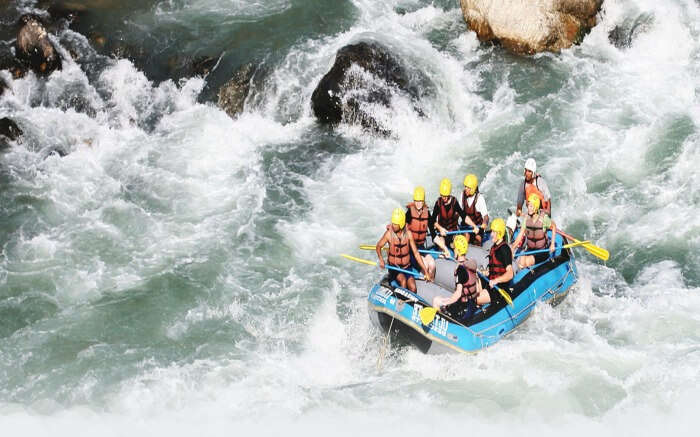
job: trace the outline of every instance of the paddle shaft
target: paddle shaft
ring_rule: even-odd
[[[495,288],[503,297],[506,301],[508,303],[512,306],[514,306],[512,300],[508,294],[501,288],[496,285],[492,288]],[[489,283],[489,279],[483,274],[477,270],[477,274],[484,280],[488,283]]]
[[[385,265],[385,269],[394,270],[402,273],[411,275],[419,279],[423,279],[423,275],[419,274],[415,272],[403,269],[393,266],[389,265]],[[347,259],[369,265],[377,266],[377,262],[355,257],[345,254],[341,254],[341,256]]]
[[[572,243],[561,246],[555,246],[555,250],[561,248],[565,249],[582,245],[588,244],[590,242],[588,241],[580,241],[578,242]],[[530,251],[519,253],[515,255],[516,258],[521,256],[547,252],[549,251],[549,248],[546,248],[542,249]]]
[[[581,245],[588,251],[588,252],[606,262],[609,258],[609,252],[605,249],[590,243],[585,243]],[[558,233],[564,237],[577,243],[579,242],[579,240],[559,229],[557,229],[557,233]]]

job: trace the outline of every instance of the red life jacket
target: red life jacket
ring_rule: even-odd
[[[391,224],[388,227],[390,233],[388,257],[388,262],[389,264],[397,267],[406,269],[410,267],[410,252],[409,235],[405,228],[397,235],[393,230]]]
[[[417,246],[422,246],[425,242],[427,233],[429,217],[429,211],[427,205],[424,204],[423,208],[419,211],[416,207],[414,202],[412,202],[407,205],[411,215],[411,219],[407,226],[411,232]]]
[[[496,252],[504,245],[506,245],[505,240],[502,240],[500,244],[492,246],[489,253],[489,280],[494,279],[502,275],[506,272],[506,265],[501,262],[496,256]]]
[[[535,219],[528,215],[525,222],[526,226],[527,249],[530,250],[544,249],[547,245],[547,238],[545,230],[543,229],[542,214],[543,213],[539,212],[535,215]]]
[[[478,278],[475,270],[470,269],[465,263],[460,262],[459,265],[463,266],[467,272],[467,278],[466,282],[462,283],[462,292],[461,301],[465,302],[471,299],[475,299],[478,295],[477,282]],[[454,271],[455,281],[457,285],[458,278],[457,271],[459,267]]]
[[[540,176],[538,173],[533,179],[533,183],[524,182],[525,202],[529,198],[530,194],[534,193],[540,198],[540,202],[541,208],[546,209],[544,210],[549,210],[549,206],[550,202],[545,200],[543,193],[538,189],[537,184],[537,180]]]
[[[467,204],[467,197],[463,190],[462,193],[462,201],[463,209],[468,217],[473,221],[475,225],[480,226],[483,222],[483,216],[476,208],[478,197],[480,194],[477,187],[477,190],[474,196],[474,200],[470,208]]]
[[[439,212],[438,219],[438,223],[448,231],[454,231],[458,229],[458,225],[459,215],[455,209],[455,205],[458,201],[451,195],[446,206],[443,202],[442,197],[438,198]]]

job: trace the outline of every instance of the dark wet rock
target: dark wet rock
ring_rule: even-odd
[[[624,20],[622,23],[617,25],[609,32],[608,37],[609,40],[616,48],[623,49],[631,47],[632,43],[639,35],[648,31],[652,28],[654,20],[653,15],[644,13],[636,17]]]
[[[19,22],[20,28],[17,35],[16,48],[16,55],[19,60],[38,74],[43,74],[47,75],[56,70],[61,68],[61,58],[53,45],[49,39],[48,34],[43,24],[37,16],[29,15],[25,15],[21,17]]]
[[[222,109],[232,118],[236,118],[243,110],[245,101],[249,94],[252,80],[256,70],[253,64],[248,63],[244,65],[234,73],[233,77],[219,89],[218,98],[218,106]]]
[[[5,117],[5,118],[0,119],[0,146],[6,147],[10,141],[14,141],[20,137],[24,133],[15,122],[9,118]]]
[[[64,93],[56,100],[56,105],[61,109],[65,111],[72,108],[75,112],[86,114],[88,117],[95,118],[97,114],[97,111],[88,98],[81,94],[71,92],[69,91]]]
[[[382,133],[389,133],[365,108],[367,104],[378,104],[386,107],[390,106],[392,95],[396,91],[408,94],[415,103],[420,99],[419,87],[413,84],[405,67],[384,47],[376,43],[361,42],[357,44],[345,46],[338,51],[334,64],[318,84],[312,95],[312,108],[315,115],[321,123],[335,125],[342,122],[357,123],[368,129]]]
[[[189,56],[183,56],[177,55],[168,59],[168,67],[170,71],[170,76],[173,80],[177,80],[181,78],[198,76],[205,77],[215,68],[220,58],[221,57],[203,56],[197,56],[193,57]]]

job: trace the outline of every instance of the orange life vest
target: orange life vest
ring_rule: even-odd
[[[410,252],[409,235],[405,228],[397,234],[393,231],[391,224],[388,226],[390,234],[388,257],[388,262],[389,264],[397,267],[406,269],[410,267]]]
[[[546,209],[544,210],[549,210],[549,206],[550,202],[545,200],[543,193],[540,191],[536,185],[536,180],[541,176],[538,174],[533,178],[533,182],[531,183],[524,182],[525,199],[526,203],[530,195],[534,193],[540,198],[540,202],[541,208]]]
[[[411,220],[407,224],[408,229],[411,231],[413,238],[417,246],[420,246],[424,244],[426,239],[429,219],[429,211],[427,206],[424,202],[424,207],[420,210],[417,209],[414,202],[412,202],[407,205],[411,215]]]

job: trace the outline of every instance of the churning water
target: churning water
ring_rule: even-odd
[[[200,97],[208,85],[204,78],[154,81],[127,60],[106,59],[87,69],[71,60],[64,46],[80,47],[85,58],[98,58],[83,35],[62,29],[64,69],[43,80],[32,75],[16,80],[1,72],[11,89],[0,98],[0,115],[16,119],[25,137],[0,154],[0,427],[3,435],[167,435],[310,434],[321,435],[463,433],[563,435],[693,434],[700,423],[694,408],[700,396],[700,100],[700,5],[694,0],[605,0],[599,23],[580,46],[559,53],[520,58],[479,42],[466,28],[457,1],[166,0],[130,3],[103,15],[153,35],[153,46],[191,53],[207,47],[226,52],[225,67],[263,59],[270,71],[236,121]],[[552,190],[557,225],[612,252],[607,265],[579,250],[580,282],[559,307],[543,306],[514,334],[475,356],[426,356],[408,346],[385,349],[383,336],[368,321],[366,295],[381,272],[337,257],[379,237],[394,207],[406,204],[415,185],[424,185],[433,200],[441,177],[450,177],[458,188],[465,173],[476,172],[493,218],[513,207],[524,160],[533,156]],[[392,131],[391,137],[374,136],[348,124],[331,131],[317,125],[310,108],[310,95],[342,46],[359,41],[378,41],[429,79],[419,115],[402,95],[395,95],[389,108],[375,107],[372,114]],[[612,30],[641,18],[645,23],[626,48],[616,48],[607,37]],[[21,7],[31,11],[36,2],[22,0]],[[80,112],[66,102],[78,96]]]

